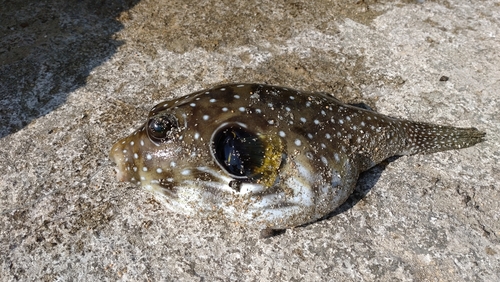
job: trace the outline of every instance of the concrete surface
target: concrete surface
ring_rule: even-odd
[[[0,1],[0,281],[159,281],[500,281],[500,171],[499,166],[500,152],[500,1],[295,1],[70,1]],[[312,91],[327,91],[346,101],[364,101],[383,113],[412,119],[461,126],[474,126],[487,132],[488,141],[464,150],[399,158],[363,174],[353,198],[330,218],[262,240],[254,230],[225,223],[188,218],[167,211],[146,192],[134,186],[117,182],[107,155],[112,143],[138,126],[155,103],[224,82],[263,82]],[[450,77],[447,82],[439,81],[442,75]]]

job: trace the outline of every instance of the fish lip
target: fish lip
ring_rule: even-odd
[[[109,157],[111,161],[111,166],[112,166],[116,176],[115,176],[118,181],[120,182],[124,182],[125,180],[125,178],[123,174],[121,168],[120,170],[120,166],[118,163],[115,159],[114,155],[112,154],[111,153]]]
[[[115,166],[114,169],[116,176],[117,181],[122,182],[126,182],[127,180],[127,178],[123,172],[118,166]]]
[[[120,173],[117,168],[114,168],[115,178],[118,182],[124,182],[123,177],[124,176],[120,175]]]
[[[111,155],[110,154],[109,158],[111,162],[110,163],[110,164],[114,171],[116,176],[114,177],[116,177],[118,181],[122,181],[120,177],[119,176],[120,173],[119,170],[117,162],[115,161],[113,156]]]
[[[121,152],[120,148],[122,144],[121,145],[121,140],[120,140],[113,145],[108,156],[111,162],[111,165],[114,166],[114,170],[116,174],[116,179],[120,182],[124,182],[128,181],[131,177],[127,177],[124,168],[125,170],[125,164],[123,160],[123,156],[118,156]]]

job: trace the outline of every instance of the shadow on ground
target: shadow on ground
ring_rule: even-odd
[[[87,0],[26,1],[18,0],[15,1],[0,1],[0,138],[20,130],[33,120],[50,112],[65,102],[69,93],[85,84],[87,77],[92,69],[98,66],[111,57],[122,43],[112,38],[124,26],[116,19],[122,11],[129,10],[141,0],[119,0],[109,1]]]

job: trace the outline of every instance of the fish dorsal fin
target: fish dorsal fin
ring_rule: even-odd
[[[350,105],[354,107],[355,107],[367,110],[375,112],[374,111],[369,105],[368,105],[364,103],[350,103],[352,104],[348,104]]]

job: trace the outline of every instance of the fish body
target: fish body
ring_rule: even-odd
[[[353,191],[360,173],[391,156],[433,152],[468,147],[482,141],[485,134],[474,128],[458,128],[397,119],[380,114],[368,109],[346,104],[325,93],[306,93],[283,87],[255,84],[229,84],[193,93],[178,99],[163,102],[153,107],[145,124],[132,134],[116,143],[111,150],[110,157],[117,165],[117,178],[122,181],[133,182],[150,191],[171,210],[193,216],[224,218],[246,225],[250,225],[263,229],[283,229],[315,221],[331,212],[345,201]]]

